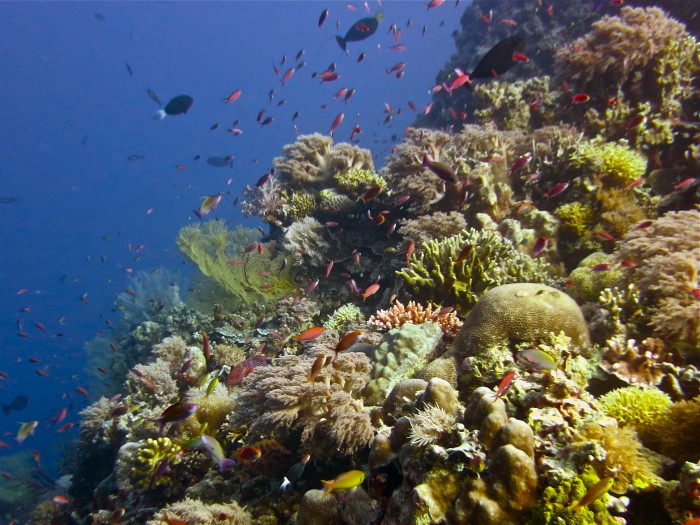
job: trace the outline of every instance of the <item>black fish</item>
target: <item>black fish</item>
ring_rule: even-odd
[[[470,75],[472,79],[477,78],[493,78],[501,75],[509,70],[516,62],[513,58],[513,52],[522,52],[525,47],[525,42],[524,38],[515,36],[504,39],[497,43],[494,47],[490,49],[478,63]]]
[[[233,159],[228,160],[224,157],[215,156],[211,156],[206,160],[207,164],[213,167],[218,167],[233,166]]]
[[[95,19],[102,21],[106,20],[106,17],[101,13],[98,12],[93,15]]]
[[[164,108],[165,113],[168,115],[174,115],[185,114],[193,104],[193,98],[187,95],[179,95],[170,100]]]
[[[133,71],[131,67],[128,62],[125,62],[125,65],[128,72],[131,77],[133,77]]]
[[[193,104],[193,98],[187,95],[179,95],[170,100],[165,106],[165,107],[158,111],[155,118],[162,120],[166,115],[176,115],[185,114]]]
[[[153,90],[149,89],[147,89],[147,92],[150,98],[156,103],[160,106],[162,106],[162,103],[158,96]]]
[[[17,202],[18,199],[13,197],[5,196],[0,196],[0,203],[12,203]]]
[[[369,37],[375,33],[383,16],[383,12],[377,12],[377,14],[373,17],[364,18],[356,22],[347,32],[344,37],[336,36],[336,40],[343,51],[346,51],[346,42],[354,42],[361,41]]]
[[[28,404],[28,397],[25,395],[17,395],[9,405],[2,403],[2,409],[5,415],[8,415],[10,411],[19,411],[25,408]]]

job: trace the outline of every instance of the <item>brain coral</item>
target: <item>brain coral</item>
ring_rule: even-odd
[[[425,244],[422,250],[417,252],[411,257],[409,266],[397,272],[405,281],[411,295],[425,302],[452,305],[462,313],[466,313],[485,291],[500,285],[516,282],[550,282],[551,278],[547,263],[532,258],[518,251],[513,244],[498,233],[481,230],[470,229],[440,241],[432,240]],[[460,257],[466,250],[468,255]]]

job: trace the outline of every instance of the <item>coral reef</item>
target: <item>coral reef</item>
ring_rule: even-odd
[[[399,381],[409,378],[426,363],[427,357],[434,349],[442,337],[442,331],[438,324],[431,322],[425,322],[421,324],[413,324],[407,323],[386,333],[380,344],[373,350],[372,355],[373,368],[371,374],[371,378],[363,392],[363,396],[368,404],[380,404]]]
[[[647,165],[646,159],[639,153],[632,149],[623,141],[617,143],[605,142],[600,139],[588,141],[581,141],[574,148],[569,157],[572,166],[584,168],[590,173],[602,178],[604,184],[614,185],[621,188],[639,179],[645,174]]]
[[[364,323],[365,317],[361,310],[356,305],[349,303],[341,306],[332,313],[324,324],[324,327],[328,330],[334,330],[340,332],[346,331],[350,326],[357,325]]]
[[[246,436],[248,441],[271,436],[284,444],[299,438],[302,448],[312,450],[316,457],[329,459],[351,455],[368,446],[374,434],[368,414],[357,395],[365,385],[365,377],[370,369],[369,359],[364,354],[347,352],[336,357],[331,364],[321,369],[314,381],[310,381],[310,371],[316,358],[303,355],[279,358],[270,366],[255,368],[247,377],[237,398],[238,408],[230,415],[230,427],[247,429]]]
[[[433,308],[431,304],[424,308],[421,304],[410,301],[405,305],[397,300],[389,310],[379,310],[368,319],[367,324],[370,327],[382,331],[387,331],[401,326],[405,323],[420,324],[429,321],[438,324],[446,336],[453,337],[462,325],[462,321],[457,316],[454,310],[442,314],[442,308],[437,307]]]
[[[196,499],[186,498],[182,500],[168,505],[155,514],[154,518],[148,521],[146,525],[159,525],[177,520],[193,525],[211,525],[215,524],[228,525],[253,525],[253,519],[237,502],[219,503],[206,503]]]
[[[554,282],[548,266],[544,261],[534,259],[520,252],[507,240],[497,233],[470,229],[441,241],[430,240],[421,250],[414,253],[407,267],[397,272],[405,281],[411,295],[425,302],[446,303],[456,308],[462,313],[467,313],[483,293],[498,286],[516,282]]]
[[[319,221],[312,217],[305,217],[305,218],[292,224],[285,233],[284,244],[286,251],[290,253],[294,259],[295,263],[301,266],[308,265],[318,268],[326,265],[329,259],[328,255],[332,246],[324,237],[326,229]]]

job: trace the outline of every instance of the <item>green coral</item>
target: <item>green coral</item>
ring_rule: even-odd
[[[356,201],[352,200],[347,196],[339,193],[333,189],[323,189],[318,194],[318,208],[323,211],[333,214],[339,214],[348,212],[356,205]]]
[[[626,186],[644,175],[647,165],[646,159],[639,153],[629,147],[626,141],[622,140],[618,142],[604,142],[601,138],[588,141],[582,141],[575,146],[569,157],[572,166],[585,168],[595,175],[604,174],[603,182],[609,185]]]
[[[179,247],[198,267],[203,274],[216,280],[239,304],[248,305],[274,302],[282,295],[291,293],[297,289],[292,279],[290,267],[280,273],[281,257],[272,258],[269,250],[264,250],[261,255],[257,249],[244,253],[251,244],[255,230],[238,227],[232,233],[222,221],[210,221],[205,223],[186,226],[180,230],[177,241]]]
[[[518,282],[549,283],[553,280],[549,272],[551,268],[546,262],[534,259],[518,251],[514,245],[498,233],[473,229],[464,230],[459,234],[439,241],[432,240],[423,245],[423,249],[412,255],[409,266],[398,271],[397,274],[403,277],[412,296],[424,302],[452,305],[462,313],[466,313],[475,303],[484,292],[501,285]],[[470,252],[460,261],[456,261],[464,249]]]
[[[334,179],[338,187],[346,192],[356,196],[372,187],[377,186],[384,188],[387,185],[385,179],[377,174],[372,170],[358,166],[354,166],[346,171],[334,175]]]
[[[603,496],[595,500],[588,505],[580,509],[568,508],[574,505],[586,494],[587,490],[601,480],[591,466],[586,466],[579,476],[564,481],[557,487],[550,486],[545,488],[542,495],[535,508],[531,519],[527,525],[552,525],[564,523],[568,525],[614,525],[618,524],[608,511],[605,503],[607,496]]]
[[[554,213],[568,229],[572,231],[580,238],[587,236],[593,223],[594,215],[592,207],[588,204],[576,201],[571,203],[565,204],[556,209]]]
[[[170,466],[175,465],[180,463],[182,459],[182,451],[181,446],[176,444],[168,437],[160,437],[156,439],[149,438],[141,444],[136,455],[135,464],[131,470],[131,476],[137,484],[146,489],[170,484],[172,480],[169,474],[170,470]],[[169,467],[163,468],[164,462],[169,462]]]
[[[643,389],[633,386],[629,386],[611,391],[599,398],[598,403],[600,410],[605,414],[616,419],[621,426],[631,426],[640,431],[647,428],[655,422],[661,413],[665,411],[671,403],[670,397],[662,391],[655,389]]]
[[[582,303],[596,300],[604,289],[608,288],[612,288],[623,283],[625,276],[625,268],[619,265],[614,264],[614,260],[611,255],[606,254],[602,252],[594,252],[581,261],[576,269],[572,271],[569,277],[571,283],[570,294],[580,302]],[[592,269],[604,264],[610,265],[604,271],[597,271]]]
[[[330,330],[335,330],[339,332],[343,332],[351,325],[364,323],[365,318],[361,310],[356,305],[349,303],[341,306],[332,313],[324,324],[325,329]]]
[[[313,215],[317,208],[316,198],[313,194],[300,192],[294,192],[286,198],[283,207],[287,218],[293,221],[300,220],[309,215]]]

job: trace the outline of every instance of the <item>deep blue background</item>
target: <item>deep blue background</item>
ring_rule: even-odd
[[[233,201],[245,185],[256,182],[285,145],[296,140],[291,115],[300,110],[299,131],[327,133],[336,114],[346,113],[335,140],[347,140],[355,122],[361,126],[361,146],[372,149],[378,169],[391,148],[390,135],[401,135],[414,116],[406,104],[411,99],[420,111],[429,101],[436,73],[454,50],[451,33],[456,29],[465,4],[452,0],[427,12],[427,1],[383,2],[384,18],[376,34],[363,43],[350,43],[345,57],[333,38],[367,15],[363,2],[353,2],[354,12],[343,2],[231,2],[227,3],[153,2],[4,2],[0,4],[0,196],[17,198],[16,202],[0,204],[0,369],[10,377],[0,383],[0,401],[8,404],[17,393],[28,393],[31,405],[22,412],[0,415],[0,438],[13,446],[0,454],[12,454],[18,450],[41,449],[49,472],[59,446],[78,435],[76,431],[59,435],[46,420],[73,400],[76,406],[66,420],[78,422],[77,411],[91,401],[74,392],[85,378],[83,345],[99,332],[108,333],[105,320],[120,321],[112,309],[115,296],[127,286],[127,268],[146,270],[162,265],[176,270],[185,264],[174,241],[179,228],[196,220],[192,212],[203,196],[231,190],[210,218],[226,218],[231,224],[245,220]],[[156,122],[151,117],[158,107],[145,93],[151,87],[164,102],[179,94],[190,94],[195,102],[188,114]],[[307,64],[283,87],[272,65],[284,73],[301,47]],[[19,421],[42,420],[35,436],[18,445],[13,440]],[[323,85],[309,76],[325,69],[334,61],[342,78]],[[204,162],[209,155],[235,155],[234,168],[212,168]],[[387,32],[393,22],[400,28],[406,52],[388,51],[395,38]],[[347,106],[332,97],[342,86],[357,89]],[[265,107],[275,122],[261,130],[254,118]],[[405,77],[398,79],[384,71],[398,62],[406,62]],[[385,126],[384,102],[404,112]],[[224,130],[237,118],[244,134],[235,137]],[[243,91],[241,98],[228,106],[222,102],[235,88]],[[331,13],[321,30],[316,26],[320,14],[327,7]],[[127,249],[144,243],[140,261]],[[17,337],[17,320],[30,338]],[[132,154],[146,155],[140,162],[126,160]],[[362,64],[355,61],[362,50],[368,55]],[[277,90],[272,104],[268,104],[268,90]],[[134,77],[129,76],[124,61],[133,67]],[[50,377],[37,376],[36,369],[47,371]],[[28,356],[42,360],[37,364],[28,363]],[[215,132],[208,130],[216,122],[222,126]],[[35,322],[44,323],[46,331],[36,328]],[[372,14],[380,7],[371,1]]]

